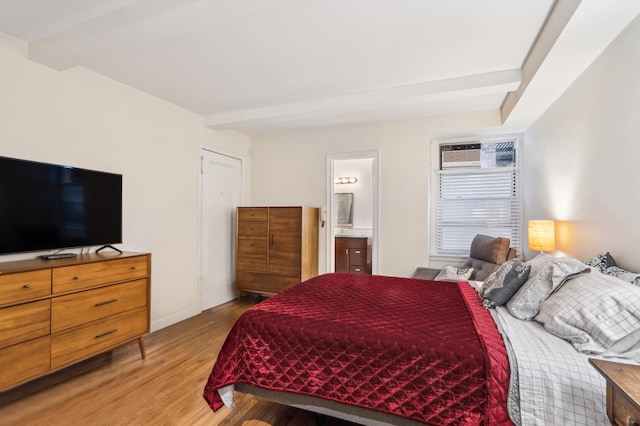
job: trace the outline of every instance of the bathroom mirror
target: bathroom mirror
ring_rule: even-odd
[[[335,193],[335,209],[336,225],[340,227],[344,227],[353,226],[353,193]]]

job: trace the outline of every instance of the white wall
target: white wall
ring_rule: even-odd
[[[579,259],[587,259],[602,251],[610,251],[620,265],[640,272],[640,259],[638,255],[640,199],[638,189],[640,175],[640,18],[636,18],[629,26],[535,124],[525,133],[524,146],[525,164],[524,173],[525,219],[560,219],[558,234],[558,249]]]
[[[225,153],[247,158],[250,152],[251,139],[236,132],[214,132],[205,128],[201,117],[82,68],[73,68],[61,73],[27,60],[27,44],[0,34],[0,155],[75,166],[123,174],[123,250],[152,252],[152,294],[151,309],[152,329],[162,327],[198,313],[198,258],[199,248],[198,149],[201,144]],[[34,253],[20,255],[2,256],[0,261],[35,257]]]
[[[422,119],[361,125],[341,126],[253,137],[252,205],[300,205],[321,206],[326,203],[327,196],[326,155],[362,151],[379,151],[380,210],[379,274],[409,276],[417,266],[428,264],[428,201],[430,150],[430,139],[452,132],[456,136],[468,136],[474,134],[476,129],[499,125],[498,111],[483,111]],[[326,272],[326,228],[320,228],[320,272]]]
[[[353,193],[353,229],[367,230],[371,231],[373,224],[373,193],[372,189],[373,185],[373,159],[358,159],[338,160],[334,162],[334,173],[335,177],[355,177],[359,180],[353,184],[334,184],[334,193]]]

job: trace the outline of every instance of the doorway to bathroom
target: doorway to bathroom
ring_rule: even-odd
[[[369,244],[366,254],[368,258],[368,273],[378,273],[378,174],[378,151],[373,151],[330,154],[327,157],[327,206],[326,210],[327,232],[327,271],[333,272],[337,270],[343,271],[344,260],[342,256],[336,257],[336,240],[340,246],[343,240],[354,242],[358,240],[367,240]],[[358,273],[364,269],[357,264],[351,267],[351,272]]]

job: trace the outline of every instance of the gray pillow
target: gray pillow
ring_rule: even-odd
[[[529,278],[516,293],[507,303],[507,307],[510,313],[517,318],[524,320],[531,320],[537,315],[540,306],[552,293],[558,289],[568,280],[581,273],[590,272],[589,267],[577,260],[570,258],[555,258],[548,256],[555,260],[548,262],[546,258],[541,269],[537,269],[532,264]],[[534,275],[535,270],[539,271]],[[538,268],[542,265],[536,265]]]
[[[513,259],[502,264],[497,271],[491,274],[484,282],[482,288],[483,306],[488,309],[503,305],[509,301],[516,292],[527,280],[530,274],[531,266],[516,259]]]
[[[610,267],[616,266],[616,262],[609,252],[601,252],[592,258],[584,262],[588,266],[595,268],[603,272]]]

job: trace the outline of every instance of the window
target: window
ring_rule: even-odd
[[[521,252],[521,203],[519,177],[519,163],[517,156],[518,138],[510,138],[499,140],[485,140],[463,143],[441,142],[438,145],[440,163],[437,173],[437,194],[435,206],[435,255],[446,256],[468,255],[470,244],[476,233],[511,239],[511,246]]]

